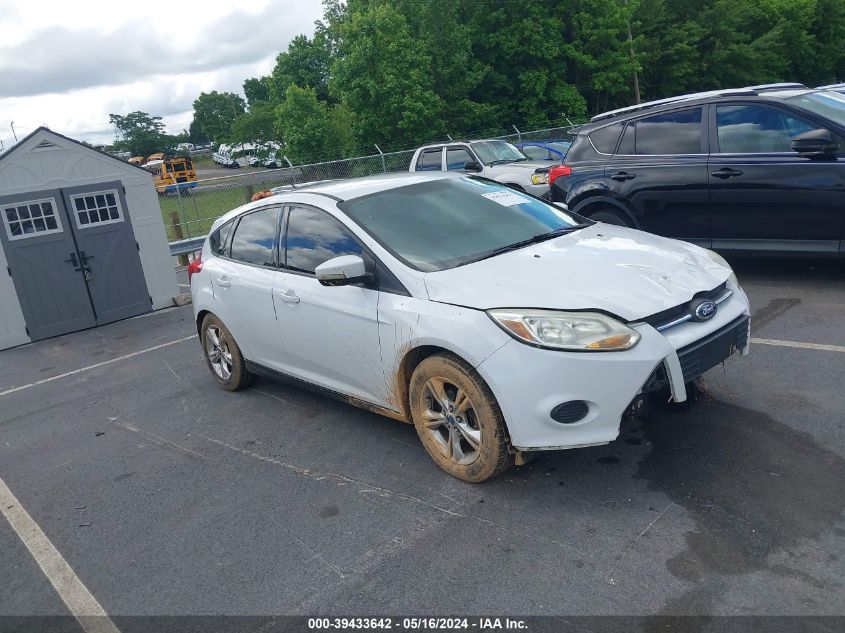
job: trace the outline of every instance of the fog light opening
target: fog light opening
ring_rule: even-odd
[[[557,405],[551,410],[550,415],[552,419],[562,424],[573,424],[583,419],[589,413],[589,405],[584,401],[578,400],[562,403]]]

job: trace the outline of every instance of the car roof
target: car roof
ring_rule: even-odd
[[[795,83],[777,83],[733,89],[716,90],[676,96],[634,105],[606,112],[592,117],[590,122],[579,131],[588,132],[615,121],[638,116],[646,111],[661,111],[677,107],[730,99],[768,99],[777,100],[820,91]]]
[[[343,202],[379,192],[430,181],[466,177],[466,173],[432,172],[403,172],[401,173],[388,173],[350,179],[319,181],[300,185],[293,185],[268,197],[235,208],[221,216],[213,223],[210,232],[242,213],[256,209],[269,203],[285,202],[285,197],[294,194],[312,194],[327,197],[337,202]]]

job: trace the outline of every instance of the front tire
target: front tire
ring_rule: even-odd
[[[203,320],[200,332],[200,336],[206,362],[209,369],[216,382],[221,388],[231,391],[236,391],[249,386],[255,381],[255,375],[248,371],[246,364],[240,350],[231,333],[218,317],[210,313]]]
[[[514,460],[504,418],[495,397],[487,385],[471,366],[451,354],[438,354],[424,359],[415,369],[410,382],[409,393],[412,418],[420,440],[432,459],[449,474],[464,481],[475,483],[487,480],[503,472],[512,466]]]

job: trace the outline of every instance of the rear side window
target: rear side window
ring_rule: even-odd
[[[275,244],[279,215],[279,207],[266,208],[242,216],[233,235],[229,258],[246,263],[264,266],[275,266]]]
[[[738,105],[736,106],[719,106],[716,111],[719,151],[723,153],[752,153],[791,152],[791,141],[792,137],[818,127],[804,119],[776,108],[754,105]]]
[[[286,267],[292,270],[314,274],[317,266],[335,257],[343,255],[354,255],[363,256],[363,250],[360,244],[348,229],[339,221],[325,212],[316,209],[304,207],[295,207],[290,210],[286,238]]]
[[[606,154],[613,154],[622,131],[622,123],[618,123],[593,131],[589,136],[595,148],[600,152]]]
[[[441,158],[442,150],[439,148],[435,150],[427,150],[422,152],[418,160],[416,168],[417,171],[441,171]]]
[[[648,155],[693,154],[702,153],[702,108],[693,109],[657,115],[637,120],[635,124],[635,146],[636,154]]]
[[[235,222],[231,221],[221,227],[210,236],[209,241],[209,246],[212,253],[219,256],[228,256],[228,239]]]

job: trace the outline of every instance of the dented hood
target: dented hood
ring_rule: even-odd
[[[430,300],[482,309],[503,308],[537,308],[571,310],[603,310],[629,321],[640,319],[690,300],[696,292],[710,290],[729,279],[732,270],[709,259],[705,250],[688,243],[661,237],[635,230],[598,223],[564,236],[470,264],[424,275]]]

